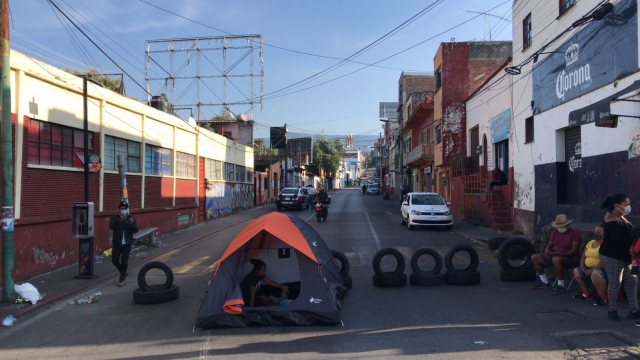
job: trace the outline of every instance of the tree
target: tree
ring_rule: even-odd
[[[321,136],[316,139],[313,145],[314,160],[317,164],[319,169],[322,168],[327,172],[334,175],[339,169],[341,161],[340,155],[345,152],[344,146],[342,144],[339,139],[328,140]]]
[[[72,70],[68,68],[65,69],[65,71],[78,76],[82,76],[86,75],[91,78],[103,84],[104,87],[113,91],[119,94],[123,95],[124,89],[122,82],[120,78],[112,78],[107,75],[102,75],[96,68],[92,67],[83,73],[76,69]]]

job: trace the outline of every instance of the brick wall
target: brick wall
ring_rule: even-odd
[[[121,193],[119,175],[117,174],[104,174],[104,189],[103,193],[104,205],[104,212],[116,212],[121,198]],[[129,203],[131,210],[137,209],[141,209],[141,199],[142,177],[134,175],[128,174],[126,178],[128,191]]]
[[[196,185],[199,186],[199,193],[198,218],[198,222],[204,222],[205,220],[206,212],[205,195],[206,197],[205,176],[205,157],[199,157],[199,176],[200,182]]]
[[[176,198],[175,205],[188,205],[195,204],[196,190],[197,180],[180,179],[176,179]]]
[[[173,178],[157,177],[145,177],[145,208],[162,207],[168,207],[173,206]]]

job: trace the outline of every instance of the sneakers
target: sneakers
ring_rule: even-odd
[[[539,278],[537,282],[537,283],[531,286],[532,289],[551,289],[551,285],[548,283],[543,283]]]
[[[619,321],[621,320],[620,316],[619,316],[617,311],[610,311],[608,312],[608,316],[611,320],[615,321]]]
[[[640,310],[639,310],[634,313],[635,312],[629,311],[629,312],[627,316],[627,319],[631,319],[635,320],[640,319]]]
[[[583,300],[588,299],[592,296],[591,295],[589,292],[582,292],[573,296],[574,299],[579,299]]]
[[[122,275],[119,277],[119,281],[116,285],[120,287],[125,285],[125,281],[127,273],[126,275],[123,276]]]
[[[566,289],[563,286],[557,285],[553,287],[553,295],[560,295],[565,294]]]
[[[593,305],[597,307],[602,306],[608,305],[608,299],[607,297],[603,298],[599,296],[598,297],[593,304]]]

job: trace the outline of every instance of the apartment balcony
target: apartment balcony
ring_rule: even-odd
[[[433,144],[423,144],[416,147],[408,154],[407,159],[407,164],[417,163],[424,162],[432,162],[434,159],[434,149]]]

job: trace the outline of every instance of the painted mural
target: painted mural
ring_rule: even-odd
[[[225,216],[238,211],[238,210],[251,208],[253,204],[254,193],[253,184],[243,184],[216,182],[208,182],[206,188],[206,219],[209,220]]]

